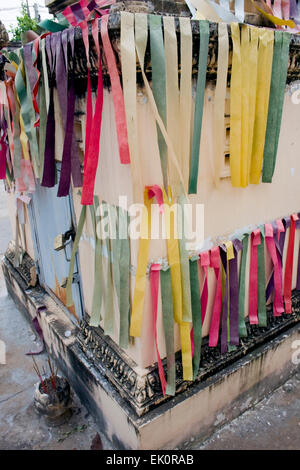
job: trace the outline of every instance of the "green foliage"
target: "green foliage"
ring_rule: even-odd
[[[11,25],[9,32],[12,34],[12,40],[15,41],[20,41],[22,33],[31,30],[32,30],[38,33],[39,29],[37,22],[28,15],[27,7],[25,2],[23,1],[21,5],[21,16],[16,17],[18,25],[14,29]]]

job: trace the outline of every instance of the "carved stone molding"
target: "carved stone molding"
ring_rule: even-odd
[[[163,397],[157,367],[149,367],[145,375],[138,375],[136,365],[109,337],[105,336],[101,328],[89,327],[87,317],[81,323],[77,338],[79,346],[92,366],[99,370],[116,388],[121,396],[125,399],[140,417],[161,403],[169,400],[173,397]],[[182,378],[181,352],[176,353],[176,395],[193,387],[195,383],[205,380],[236,361],[248,353],[267,342],[300,321],[300,292],[294,291],[292,297],[293,313],[289,315],[282,315],[282,317],[274,317],[270,306],[267,311],[268,323],[267,328],[261,328],[256,325],[247,324],[248,336],[240,340],[240,345],[234,350],[222,355],[219,348],[209,348],[207,339],[203,339],[200,368],[195,382],[185,382]],[[167,374],[166,359],[163,363],[165,374]]]

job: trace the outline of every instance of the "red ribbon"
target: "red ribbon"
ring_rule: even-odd
[[[118,71],[115,56],[110,41],[108,33],[108,23],[109,15],[104,15],[101,19],[101,36],[111,83],[112,90],[116,124],[119,148],[120,162],[123,164],[130,164],[130,156],[129,152],[127,131],[125,109],[124,100]]]
[[[97,97],[95,108],[94,117],[92,117],[92,109],[91,86],[90,79],[88,82],[89,91],[88,92],[89,103],[87,103],[87,109],[90,129],[86,128],[86,143],[84,167],[84,173],[81,203],[83,205],[92,205],[93,201],[95,181],[99,157],[100,138],[102,117],[103,101],[103,89],[102,66],[98,33],[98,18],[93,20],[92,27],[92,34],[94,39],[98,60],[98,74]],[[86,35],[86,31],[84,27],[85,33]]]
[[[291,223],[290,230],[288,247],[287,254],[285,269],[284,284],[284,292],[285,312],[290,315],[292,312],[291,296],[292,284],[293,265],[294,247],[295,236],[296,220],[298,220],[298,215],[294,213],[291,217]]]
[[[215,296],[214,301],[211,321],[209,333],[209,347],[216,347],[218,343],[220,323],[221,314],[222,306],[222,293],[221,270],[221,266],[220,251],[219,247],[213,247],[210,252],[210,265],[214,270],[217,281]]]
[[[257,290],[257,245],[261,244],[260,230],[256,229],[251,235],[251,253],[250,264],[249,287],[249,320],[250,324],[258,324],[258,314],[257,301],[258,297]]]
[[[150,278],[152,298],[152,303],[154,319],[154,330],[155,346],[157,355],[158,367],[159,375],[162,388],[163,395],[165,395],[167,385],[163,368],[161,359],[158,348],[157,335],[157,317],[158,295],[159,288],[160,272],[160,264],[152,264],[150,271]]]
[[[274,269],[274,290],[273,313],[274,316],[281,316],[284,311],[282,295],[282,277],[281,270],[278,258],[274,239],[273,228],[271,224],[265,224],[265,238],[267,247],[273,263]]]

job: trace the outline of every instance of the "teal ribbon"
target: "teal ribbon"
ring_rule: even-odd
[[[261,234],[261,243],[257,247],[257,280],[258,286],[257,284],[258,304],[258,323],[260,327],[267,327],[266,300],[266,296],[265,273],[265,264],[264,241],[264,226],[260,226]]]
[[[159,15],[148,15],[150,30],[150,48],[151,54],[152,76],[152,84],[153,94],[159,114],[165,126],[166,124],[166,75],[165,60],[164,43],[163,38],[161,16]],[[158,142],[163,178],[165,190],[167,191],[168,186],[167,171],[167,147],[163,136],[158,126],[157,125]]]
[[[39,27],[45,30],[53,33],[64,30],[70,26],[69,23],[64,24],[58,23],[54,21],[47,19],[46,19],[37,24]]]
[[[106,236],[103,246],[104,250],[104,254],[103,259],[106,258],[106,283],[104,301],[105,306],[104,311],[104,333],[107,335],[114,335],[114,307],[113,290],[114,286],[113,282],[112,253],[110,242],[110,238]],[[107,203],[103,201],[102,204],[103,212],[103,219],[99,223],[103,224],[103,221],[110,220],[109,213],[109,207]],[[107,214],[106,217],[104,214]]]
[[[176,374],[175,361],[174,338],[173,304],[172,296],[171,281],[170,271],[169,269],[165,271],[161,269],[160,276],[161,290],[162,306],[163,322],[164,328],[166,349],[167,359],[167,381],[166,394],[173,396],[175,395],[176,387]]]
[[[24,81],[23,76],[21,70],[22,66],[20,65],[17,71],[15,79],[15,85],[17,93],[19,98],[21,108],[21,113],[24,123],[25,132],[29,141],[31,154],[32,157],[35,161],[37,170],[39,163],[39,153],[37,139],[36,128],[34,127],[35,119],[35,112],[33,107],[32,98],[29,80]],[[23,49],[21,49],[20,52],[21,61],[23,61],[25,74],[26,74],[26,67],[24,61],[24,56]]]
[[[200,20],[199,22],[200,38],[198,65],[197,85],[195,102],[194,125],[190,173],[188,194],[197,194],[197,187],[199,163],[199,158],[201,135],[203,111],[204,98],[206,79],[207,64],[209,40],[209,22]]]
[[[268,115],[265,142],[262,178],[262,182],[270,183],[274,173],[281,125],[284,96],[289,58],[289,54],[290,34],[285,32],[275,31],[274,34],[274,46],[270,92]]]
[[[130,242],[128,236],[129,215],[126,211],[119,207],[118,209],[119,219],[119,229],[118,233],[120,237],[120,255],[119,259],[120,267],[120,302],[119,306],[120,316],[120,325],[119,344],[123,349],[127,349],[129,344],[129,331],[130,309]]]
[[[201,355],[202,333],[201,308],[201,302],[199,285],[198,268],[198,264],[197,260],[190,260],[189,270],[190,274],[190,282],[191,298],[192,310],[193,332],[194,347],[193,362],[193,375],[195,380],[198,373],[200,362]]]

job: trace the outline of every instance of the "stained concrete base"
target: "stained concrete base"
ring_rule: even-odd
[[[94,417],[97,423],[116,449],[172,449],[181,445],[192,437],[198,441],[208,438],[216,429],[240,415],[289,378],[297,369],[297,365],[292,363],[293,342],[300,339],[300,326],[295,326],[271,341],[210,378],[160,406],[139,418],[111,384],[95,369],[79,348],[76,341],[76,330],[59,306],[41,288],[25,289],[23,281],[8,261],[4,258],[3,267],[8,290],[20,309],[32,319],[36,314],[36,308],[42,304],[46,304],[47,310],[41,313],[40,322],[50,354],[56,359],[63,373],[68,376],[72,386],[81,400]],[[64,333],[71,330],[71,335],[67,338]]]

